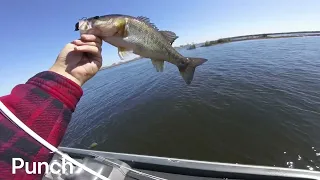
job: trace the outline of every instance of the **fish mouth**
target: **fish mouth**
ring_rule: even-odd
[[[73,31],[79,31],[79,23],[78,21],[75,25],[75,30]]]
[[[89,21],[87,24],[87,28],[90,29],[94,26],[92,26],[92,21]]]
[[[93,29],[92,28],[93,26],[93,22],[86,20],[81,20],[75,24],[75,30],[73,31],[79,31],[82,26],[85,26],[85,30]]]
[[[80,19],[79,20],[75,25],[75,30],[73,31],[79,31],[79,27],[83,24],[84,21],[88,19],[87,17],[83,17]],[[80,23],[79,24],[79,22],[80,22]]]

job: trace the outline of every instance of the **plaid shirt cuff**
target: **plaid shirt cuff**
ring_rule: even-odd
[[[39,87],[53,96],[68,106],[68,109],[69,107],[71,111],[74,111],[77,104],[83,94],[81,87],[74,82],[67,78],[61,75],[54,72],[49,71],[46,71],[39,73],[30,79],[28,80],[26,84],[31,84]]]

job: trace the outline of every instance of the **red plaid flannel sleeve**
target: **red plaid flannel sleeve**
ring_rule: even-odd
[[[83,93],[81,87],[80,87],[72,81],[58,74],[49,71],[45,71],[38,74],[28,80],[26,84],[17,85],[12,91],[11,94],[0,98],[0,99],[18,118],[39,135],[53,145],[57,147],[61,141],[71,118],[71,115],[75,108]],[[0,180],[5,179],[41,179],[42,175],[27,175],[24,168],[17,171],[15,175],[12,174],[12,158],[21,158],[26,162],[49,162],[53,155],[49,150],[36,141],[2,115],[0,113]],[[29,171],[33,171],[31,164]]]

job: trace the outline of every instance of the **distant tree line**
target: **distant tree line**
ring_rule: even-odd
[[[193,43],[187,47],[187,51],[188,50],[196,49],[196,45]]]
[[[294,37],[307,36],[320,36],[320,31],[303,31],[299,32],[291,32],[273,33],[257,34],[249,35],[237,36],[225,38],[221,38],[216,40],[211,41],[207,41],[200,46],[201,47],[206,47],[218,44],[221,44],[230,42],[247,40],[260,39],[282,38]],[[196,46],[193,42],[192,44],[182,45],[179,47],[182,48],[187,47],[188,50],[194,49],[197,47]]]
[[[214,45],[219,44],[231,42],[235,41],[242,40],[257,39],[268,38],[268,34],[261,34],[259,35],[240,36],[238,37],[222,38],[217,40],[211,41],[207,41],[202,45],[201,46],[201,47],[205,47]]]

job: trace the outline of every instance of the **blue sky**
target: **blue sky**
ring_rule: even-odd
[[[38,72],[46,70],[52,65],[61,48],[67,43],[79,37],[79,33],[74,31],[74,24],[81,18],[115,13],[136,16],[142,15],[148,17],[161,29],[174,31],[179,37],[173,45],[179,45],[194,42],[202,42],[206,40],[211,40],[223,37],[259,33],[310,30],[320,30],[320,10],[320,0],[271,0],[267,1],[259,0],[200,0],[196,1],[186,0],[133,0],[82,0],[64,0],[46,1],[40,0],[18,1],[3,1],[0,7],[1,25],[0,31],[2,42],[0,46],[0,76],[0,96],[9,93],[14,86],[25,81]],[[108,65],[119,61],[116,48],[107,44],[103,44],[103,65]]]

